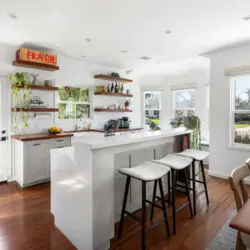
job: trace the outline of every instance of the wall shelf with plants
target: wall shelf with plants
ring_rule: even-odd
[[[58,109],[56,108],[12,108],[12,112],[35,112],[35,113],[39,112],[43,112],[47,113],[52,112],[58,112]]]
[[[32,90],[52,91],[56,91],[58,88],[51,86],[45,86],[35,85],[38,74],[34,74],[25,72],[18,72],[9,74],[9,79],[11,88],[12,96],[12,128],[13,132],[24,132],[22,131],[30,126],[28,122],[30,118],[30,112],[37,113],[43,113],[58,112],[58,108],[50,107],[48,105],[44,105],[44,102],[41,101],[39,96],[32,97]],[[35,117],[35,114],[32,116]]]

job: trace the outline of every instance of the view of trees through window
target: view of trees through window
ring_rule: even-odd
[[[195,111],[195,90],[193,89],[188,89],[184,90],[177,90],[173,92],[174,94],[174,109],[175,117],[177,118],[181,118],[181,119],[186,116],[194,115]]]
[[[160,119],[161,101],[161,93],[158,91],[152,91],[150,92],[144,92],[144,101],[145,119],[145,124],[149,124],[151,121],[158,125],[160,124]]]
[[[236,77],[234,83],[234,97],[233,95],[234,102],[232,110],[233,111],[234,129],[234,143],[250,144],[250,76],[242,76],[240,77]]]

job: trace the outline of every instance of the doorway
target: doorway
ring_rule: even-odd
[[[0,182],[9,181],[13,180],[12,179],[11,162],[11,141],[9,137],[11,134],[11,90],[9,84],[8,77],[6,76],[0,76]]]

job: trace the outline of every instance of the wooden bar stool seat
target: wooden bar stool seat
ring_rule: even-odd
[[[142,237],[142,250],[146,249],[146,233],[162,222],[165,222],[167,234],[170,236],[166,206],[164,198],[164,194],[162,180],[161,178],[168,173],[170,169],[151,162],[145,162],[137,166],[130,168],[123,168],[119,170],[120,173],[126,175],[127,177],[126,183],[123,203],[120,222],[119,227],[118,239],[120,239],[122,235],[123,225],[125,214],[140,222],[141,223]],[[131,178],[137,179],[142,182],[142,209],[141,218],[137,218],[135,215],[127,211],[126,210],[126,206],[128,194]],[[146,203],[150,203],[153,207],[156,206],[163,210],[164,216],[162,220],[158,221],[146,228]],[[157,184],[159,184],[160,193],[161,195],[162,207],[146,199],[146,183],[154,181]]]

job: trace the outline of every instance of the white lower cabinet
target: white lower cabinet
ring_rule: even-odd
[[[25,187],[40,183],[45,182],[50,180],[50,149],[71,146],[71,137],[65,137],[63,138],[54,139],[31,141],[20,141],[13,139],[12,142],[12,165],[14,178],[18,183],[21,187]]]

